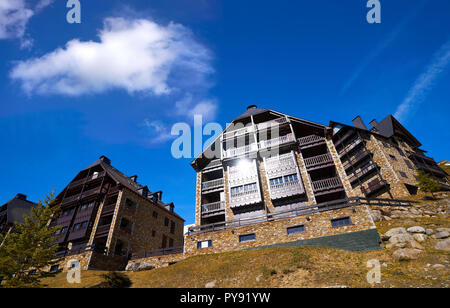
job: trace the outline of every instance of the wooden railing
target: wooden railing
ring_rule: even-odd
[[[333,162],[333,159],[331,154],[324,154],[320,155],[304,159],[305,164],[307,168],[319,165],[328,163]]]
[[[72,202],[76,200],[79,200],[81,196],[81,194],[77,194],[72,196],[66,197],[62,200],[62,204],[68,203]]]
[[[223,210],[225,209],[225,201],[217,201],[219,202],[215,202],[202,205],[202,213],[206,213]]]
[[[370,153],[364,149],[365,150],[359,151],[354,155],[352,156],[347,160],[343,163],[344,168],[346,169],[350,167],[352,165],[358,162],[360,159],[365,157],[369,155]]]
[[[278,126],[284,124],[286,124],[290,122],[288,118],[284,117],[282,118],[280,118],[265,122],[257,124],[257,129],[260,130],[266,129],[273,126]]]
[[[363,166],[363,167],[358,169],[354,172],[353,172],[349,178],[350,182],[352,182],[363,176],[367,174],[371,171],[376,168],[376,165],[372,163],[368,163],[370,164]]]
[[[302,147],[311,144],[324,141],[324,138],[320,136],[314,135],[309,135],[311,136],[302,137],[298,139],[298,140],[300,147]]]
[[[316,192],[330,189],[340,187],[343,185],[338,177],[332,177],[334,178],[330,178],[322,180],[312,182],[314,192]]]
[[[104,170],[103,172],[99,172],[94,178],[94,175],[91,175],[86,177],[82,179],[71,182],[68,186],[70,188],[75,187],[88,182],[94,179],[95,179],[103,177],[106,173]]]
[[[131,259],[132,260],[139,259],[149,257],[157,256],[174,254],[183,253],[184,251],[184,247],[182,246],[176,246],[178,247],[173,247],[148,251],[144,251],[133,253],[132,252]]]
[[[362,142],[362,139],[358,138],[359,139],[356,139],[344,147],[344,148],[339,151],[339,155],[343,156],[342,155],[348,152],[354,148]]]
[[[259,141],[259,148],[261,149],[270,147],[274,147],[282,144],[295,141],[295,139],[292,133],[289,134],[268,140]]]
[[[218,188],[223,186],[224,184],[224,179],[222,178],[218,179],[212,180],[211,181],[203,182],[202,187],[203,190]]]
[[[352,206],[366,205],[377,206],[384,206],[409,207],[418,202],[406,200],[380,199],[373,199],[358,197],[352,197],[354,198],[349,198],[332,201],[286,211],[282,211],[273,213],[269,213],[255,217],[238,219],[204,225],[190,227],[187,233],[188,235],[200,233],[210,232],[261,223],[300,216],[304,216],[327,211],[335,210]]]
[[[293,180],[295,181],[286,182],[273,185],[270,185],[270,188],[274,190],[281,189],[287,187],[294,186],[299,184],[299,180]]]
[[[246,154],[252,151],[257,151],[258,147],[256,143],[252,143],[252,144],[236,148],[232,148],[225,151],[224,152],[224,158],[228,158],[235,157],[241,155]]]
[[[250,133],[254,131],[254,127],[252,126],[245,126],[247,127],[240,128],[232,131],[226,132],[223,135],[223,139],[228,139],[233,138],[244,135],[248,133]]]
[[[99,186],[100,187],[96,187],[96,188],[85,191],[82,194],[82,198],[88,197],[96,194],[100,193],[101,187]]]

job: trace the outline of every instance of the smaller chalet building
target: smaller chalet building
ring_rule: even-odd
[[[105,269],[119,270],[124,268],[133,254],[140,254],[144,252],[165,249],[172,249],[183,246],[183,234],[184,220],[174,212],[174,204],[162,202],[162,191],[152,192],[147,187],[137,183],[137,176],[127,176],[112,166],[110,160],[102,155],[96,162],[78,173],[75,177],[56,198],[56,203],[61,205],[61,214],[51,224],[61,226],[61,230],[57,235],[56,243],[60,246],[56,256],[62,260],[59,266],[55,266],[50,270],[65,269],[78,261],[82,269]]]
[[[13,227],[14,223],[24,223],[24,216],[28,216],[32,208],[36,206],[36,204],[28,200],[26,195],[18,193],[16,196],[0,207],[0,234],[4,235]]]

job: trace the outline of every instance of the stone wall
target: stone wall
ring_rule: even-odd
[[[154,250],[162,248],[162,243],[163,235],[165,235],[167,240],[167,249],[169,246],[169,239],[173,239],[173,247],[183,246],[183,233],[184,221],[161,207],[154,204],[150,201],[126,189],[122,191],[119,205],[117,209],[117,220],[116,218],[111,239],[110,255],[113,251],[118,240],[128,244],[128,253]],[[125,218],[132,222],[131,232],[120,228],[121,218]],[[127,198],[138,205],[134,208],[129,208],[126,204]],[[175,229],[174,234],[170,232],[171,221],[175,221]],[[165,227],[165,219],[169,218],[169,224]],[[157,212],[157,217],[153,217],[153,212]]]
[[[306,192],[307,198],[308,199],[306,203],[306,205],[310,205],[317,204],[315,198],[315,197],[310,179],[310,178],[305,165],[302,154],[298,151],[294,151],[295,157],[296,157],[299,170],[304,187]]]
[[[58,259],[53,260],[53,261],[57,261],[56,265],[59,265],[59,269],[64,271],[68,270],[70,265],[69,262],[74,261],[75,261],[79,262],[81,270],[87,270],[89,267],[89,265],[91,258],[93,252],[89,251],[87,251],[80,254],[72,255],[73,256],[68,256]],[[50,267],[44,269],[47,271],[51,270],[50,269]]]
[[[239,250],[290,242],[333,235],[372,229],[376,229],[367,206],[354,206],[347,208],[291,218],[283,219],[216,231],[187,235],[185,237],[185,255],[188,256],[199,254],[205,254]],[[350,217],[352,225],[341,227],[333,228],[330,219]],[[305,232],[287,235],[286,227],[305,225]],[[239,235],[251,234],[255,232],[256,240],[244,242],[239,243]],[[212,247],[208,248],[197,249],[197,242],[212,240]]]
[[[185,255],[182,253],[178,253],[176,254],[172,254],[157,256],[135,259],[129,262],[130,263],[147,263],[155,267],[155,268],[159,268],[164,267],[182,260],[185,259]]]
[[[270,194],[269,186],[266,175],[265,166],[263,161],[259,161],[258,164],[259,177],[262,189],[263,198],[263,202],[265,203],[267,211],[273,213],[271,212],[275,212],[275,209],[271,199]]]

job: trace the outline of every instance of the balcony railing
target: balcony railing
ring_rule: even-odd
[[[359,152],[352,156],[349,159],[343,163],[344,168],[347,169],[353,165],[370,154],[368,151],[364,150],[362,151],[357,151]]]
[[[248,190],[250,191],[245,191],[234,194],[231,195],[231,198],[236,198],[240,197],[245,196],[256,194],[258,193],[258,190]]]
[[[224,210],[225,208],[225,201],[217,201],[219,202],[215,202],[202,205],[202,213],[207,213]]]
[[[230,158],[242,155],[249,153],[253,151],[257,151],[257,144],[255,143],[253,143],[249,145],[236,148],[232,148],[225,151],[224,152],[224,158]]]
[[[292,133],[272,139],[260,141],[259,144],[259,148],[261,149],[270,147],[274,147],[279,145],[295,141],[295,139]]]
[[[342,187],[342,184],[339,178],[337,177],[333,177],[335,178],[330,178],[313,182],[313,188],[314,192],[317,192],[331,189],[335,188]]]
[[[108,225],[102,225],[97,227],[96,234],[97,235],[99,235],[108,234],[111,227],[111,224],[106,224]]]
[[[149,257],[165,255],[176,254],[183,253],[185,247],[181,246],[177,246],[179,247],[173,247],[149,251],[145,251],[134,253],[132,254],[131,259],[132,260]]]
[[[68,203],[79,200],[81,196],[81,194],[75,194],[77,195],[69,196],[70,197],[65,197],[62,201],[63,204]]]
[[[351,181],[349,182],[353,182],[359,178],[360,178],[367,174],[376,168],[376,165],[372,163],[369,164],[358,169],[353,173],[352,174],[349,179]]]
[[[309,135],[311,136],[302,137],[298,139],[299,145],[302,148],[313,144],[320,143],[324,142],[325,138],[317,135]]]
[[[212,180],[211,181],[203,182],[202,187],[203,190],[207,190],[219,188],[224,186],[224,179],[222,178],[218,179]]]
[[[284,118],[275,119],[270,121],[265,122],[258,124],[257,125],[257,129],[260,130],[266,129],[271,127],[273,126],[277,126],[289,123],[290,122],[289,119],[284,117]]]
[[[320,155],[304,159],[305,164],[307,168],[309,168],[333,162],[333,159],[331,154],[323,154],[321,155]]]
[[[359,139],[356,139],[347,145],[342,149],[339,152],[339,153],[341,156],[346,153],[348,152],[357,146],[362,142],[362,139],[358,138]]]
[[[100,173],[93,175],[95,174],[86,177],[82,179],[71,182],[68,186],[70,188],[72,188],[83,184],[95,179],[103,177],[106,173],[105,171],[101,172],[98,172]]]
[[[223,135],[223,139],[228,139],[238,137],[254,131],[254,127],[252,126],[245,126],[247,127],[240,128],[232,131],[226,132]]]
[[[98,188],[91,189],[83,192],[82,194],[82,198],[84,198],[100,193],[101,187],[96,187]]]

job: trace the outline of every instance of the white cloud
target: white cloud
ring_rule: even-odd
[[[426,68],[424,72],[419,76],[403,101],[398,107],[394,116],[400,120],[404,120],[425,98],[428,92],[431,90],[439,76],[445,71],[450,64],[450,40],[444,44],[434,56],[430,64]]]
[[[183,86],[186,86],[186,80],[195,80],[197,86],[212,70],[210,63],[211,58],[209,50],[195,41],[191,32],[180,24],[170,23],[166,26],[144,19],[106,18],[104,22],[104,27],[99,33],[99,42],[74,40],[69,41],[64,48],[59,48],[39,58],[22,61],[15,65],[10,75],[13,79],[21,82],[22,87],[27,93],[52,94],[59,94],[75,96],[91,93],[99,93],[114,89],[124,89],[130,93],[141,92],[158,95],[167,94],[178,88],[177,80],[184,80]],[[173,78],[173,85],[171,81],[172,74],[177,76]]]
[[[0,39],[17,38],[21,38],[24,36],[26,28],[28,21],[34,14],[33,10],[27,7],[24,0],[2,0],[0,3]]]
[[[31,46],[32,40],[28,38],[25,38],[26,28],[30,19],[40,11],[52,3],[55,0],[41,0],[33,7],[29,1],[21,0],[0,0],[0,39],[21,39],[21,48],[27,48]]]
[[[146,118],[146,120],[145,118],[142,125],[143,125],[147,131],[147,134],[152,138],[148,141],[152,144],[163,143],[167,141],[175,138],[176,136],[171,135],[171,131],[167,125],[160,121],[152,121]]]

